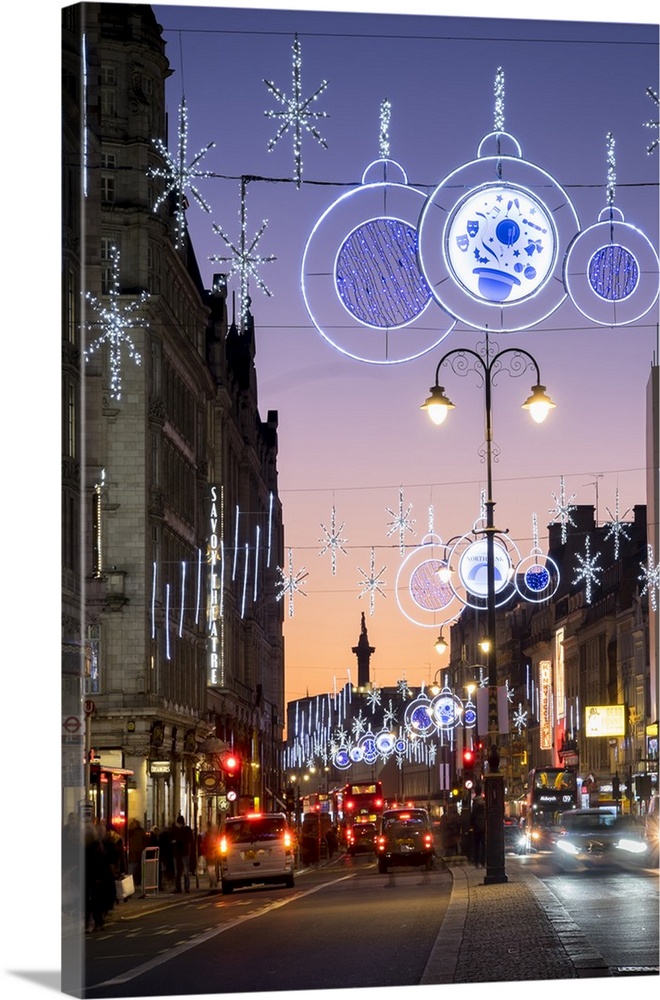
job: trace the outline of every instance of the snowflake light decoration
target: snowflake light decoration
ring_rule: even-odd
[[[394,710],[391,699],[390,699],[387,710],[386,708],[383,715],[383,723],[385,727],[389,729],[392,728],[397,721],[396,711]]]
[[[623,520],[630,511],[629,507],[621,517],[619,511],[619,491],[617,488],[615,496],[615,513],[613,514],[607,506],[606,509],[611,519],[611,523],[608,532],[605,536],[605,541],[612,536],[614,537],[614,558],[618,560],[619,550],[619,544],[620,536],[630,541],[630,536],[625,529],[624,525],[629,522]]]
[[[377,574],[375,570],[375,551],[372,546],[370,560],[370,571],[368,575],[362,568],[358,567],[358,572],[362,574],[364,580],[358,582],[358,586],[362,588],[361,592],[358,596],[358,600],[368,592],[370,596],[370,614],[374,615],[375,599],[375,593],[378,592],[384,597],[386,596],[381,587],[385,585],[382,575],[385,570],[385,565]]]
[[[277,570],[282,578],[277,585],[280,589],[276,596],[276,600],[280,600],[288,593],[288,613],[289,617],[293,617],[294,613],[294,594],[298,593],[303,596],[307,596],[305,592],[301,589],[301,584],[308,575],[308,573],[304,568],[294,574],[293,565],[292,551],[289,547],[288,554],[288,573],[278,566]]]
[[[567,527],[569,523],[574,527],[576,526],[571,516],[571,512],[577,509],[571,502],[576,498],[574,493],[567,501],[565,495],[565,483],[563,475],[560,479],[560,492],[559,499],[553,491],[552,496],[555,501],[556,507],[548,509],[550,513],[555,515],[553,518],[553,524],[558,520],[561,524],[561,542],[565,545],[567,538]]]
[[[110,346],[110,397],[120,401],[122,380],[121,373],[121,358],[122,344],[126,345],[128,355],[140,367],[142,359],[128,331],[137,326],[148,327],[148,322],[130,318],[131,314],[148,300],[150,293],[142,292],[138,299],[127,302],[120,308],[118,299],[120,295],[119,274],[120,252],[114,245],[109,251],[112,267],[112,275],[109,293],[110,304],[107,308],[94,296],[88,292],[85,297],[100,319],[86,324],[88,328],[101,327],[104,332],[83,351],[86,361],[107,342]]]
[[[308,98],[302,98],[301,69],[302,60],[300,43],[296,32],[292,49],[293,56],[292,73],[292,94],[289,99],[272,81],[263,80],[268,89],[283,107],[282,111],[268,110],[264,112],[267,117],[281,120],[277,133],[268,143],[268,152],[272,151],[281,137],[291,130],[293,134],[294,178],[297,189],[301,186],[303,169],[302,158],[302,138],[304,129],[310,133],[324,149],[328,148],[327,143],[313,123],[314,119],[329,117],[325,111],[311,111],[310,107],[328,87],[328,81],[324,80],[314,93]]]
[[[249,280],[252,275],[259,289],[270,298],[271,293],[259,275],[257,268],[261,264],[274,261],[277,257],[270,255],[265,257],[255,253],[258,244],[268,225],[268,220],[263,220],[262,225],[250,242],[247,236],[246,207],[247,186],[244,178],[241,187],[240,221],[241,231],[237,247],[219,225],[213,223],[213,230],[222,238],[229,249],[233,252],[233,256],[214,255],[208,258],[212,261],[231,262],[231,269],[227,279],[238,273],[240,280],[240,306],[241,328],[245,331],[250,301],[249,294]]]
[[[522,709],[522,703],[519,702],[517,711],[514,711],[512,718],[513,724],[520,736],[522,728],[526,728],[527,725],[528,711]]]
[[[355,737],[361,736],[366,730],[367,721],[363,714],[361,708],[357,715],[352,719],[351,726],[352,732]]]
[[[324,555],[329,549],[331,553],[331,562],[332,576],[336,575],[336,554],[338,549],[346,555],[348,555],[342,544],[348,540],[341,537],[341,533],[344,527],[343,521],[339,528],[336,528],[336,512],[334,504],[331,511],[331,515],[330,530],[321,523],[321,528],[324,533],[325,537],[319,540],[326,543],[318,555]]]
[[[381,693],[380,689],[376,687],[372,687],[367,696],[367,703],[371,709],[372,713],[375,713],[377,707],[381,705]]]
[[[655,102],[656,108],[659,106],[659,96],[657,91],[650,87],[646,88],[646,94]],[[658,147],[660,139],[657,135],[652,142],[647,148],[647,153],[650,154]],[[660,124],[658,120],[650,120],[645,123],[645,127],[658,129]]]
[[[414,535],[416,534],[412,527],[417,521],[409,517],[413,506],[409,503],[404,513],[403,506],[403,490],[401,487],[399,493],[398,514],[386,507],[388,513],[392,516],[392,521],[389,522],[390,530],[386,533],[389,538],[397,529],[399,533],[399,546],[400,554],[403,555],[405,550],[405,531],[409,531]]]
[[[401,697],[405,699],[411,695],[410,688],[407,681],[405,677],[397,680],[397,691]]]
[[[603,572],[603,568],[596,565],[600,557],[600,553],[596,553],[592,556],[590,550],[590,539],[587,534],[585,541],[585,552],[584,556],[577,554],[577,558],[579,566],[572,584],[576,584],[584,581],[585,585],[585,595],[587,603],[591,604],[592,586],[598,583],[598,575]]]
[[[194,183],[195,179],[213,176],[211,172],[197,169],[199,162],[216,143],[211,142],[194,156],[187,165],[188,119],[185,98],[182,98],[179,108],[178,139],[177,151],[175,155],[171,154],[160,138],[153,139],[153,143],[165,161],[166,168],[154,167],[148,169],[148,176],[165,180],[165,188],[154,204],[155,212],[171,193],[175,195],[174,215],[176,220],[175,247],[178,248],[183,245],[186,230],[185,211],[188,205],[184,191],[189,190],[204,212],[211,213],[211,208],[201,194]]]
[[[503,69],[499,67],[496,73],[494,88],[495,103],[494,112],[494,130],[496,133],[504,131],[505,118],[504,115],[504,74]]]
[[[642,566],[642,571],[639,580],[644,582],[644,586],[639,596],[642,596],[648,592],[650,601],[653,611],[656,611],[658,607],[658,594],[660,591],[660,562],[654,563],[654,553],[652,544],[648,544],[647,549],[647,564]]]

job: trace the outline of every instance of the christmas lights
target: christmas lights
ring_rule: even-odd
[[[121,295],[119,281],[120,252],[114,245],[109,252],[112,268],[109,296],[110,304],[107,308],[94,296],[88,292],[85,298],[100,317],[98,321],[93,321],[86,324],[88,328],[101,327],[104,332],[84,350],[85,361],[89,361],[91,356],[107,342],[110,347],[110,397],[120,401],[122,388],[121,359],[122,344],[126,345],[128,355],[140,367],[142,358],[128,332],[137,326],[144,327],[150,326],[146,320],[133,319],[130,315],[150,298],[148,292],[142,292],[138,298],[127,302],[120,307],[119,300]]]
[[[332,576],[336,575],[336,554],[338,549],[346,555],[348,555],[342,544],[348,540],[341,537],[341,533],[344,527],[343,521],[339,528],[336,528],[336,512],[334,504],[331,511],[331,522],[329,531],[323,524],[320,524],[326,538],[319,539],[326,542],[319,554],[321,556],[330,549],[331,555],[331,566]]]
[[[657,91],[650,87],[646,88],[646,94],[653,100],[657,108],[659,104],[659,96]],[[656,148],[658,148],[659,142],[659,138],[657,135],[647,148],[647,153],[649,154],[653,153]],[[659,120],[649,120],[648,122],[644,123],[645,127],[658,129],[660,124]]]
[[[565,481],[563,475],[560,478],[560,492],[559,499],[553,491],[551,494],[556,504],[555,508],[550,508],[549,513],[554,514],[553,523],[559,521],[561,525],[561,543],[565,545],[567,538],[567,525],[576,526],[571,516],[571,512],[577,509],[572,503],[576,495],[573,493],[567,502],[565,495]]]
[[[250,243],[248,240],[246,219],[247,211],[246,201],[247,187],[244,177],[241,184],[240,223],[240,238],[236,247],[218,224],[213,223],[212,228],[221,237],[234,256],[211,255],[209,261],[230,262],[231,266],[228,279],[238,273],[240,280],[240,319],[242,332],[246,329],[250,303],[249,292],[249,281],[251,274],[262,292],[270,298],[271,293],[259,275],[257,266],[276,260],[275,255],[263,256],[254,253],[259,242],[268,225],[265,219]]]
[[[600,553],[595,553],[592,557],[590,549],[590,538],[587,534],[585,541],[585,552],[584,556],[577,554],[578,566],[573,582],[574,585],[584,581],[585,585],[585,596],[587,604],[591,604],[592,590],[592,586],[598,584],[598,577],[603,571],[602,567],[597,566],[597,563],[600,558]]]
[[[622,516],[619,512],[619,491],[617,487],[615,495],[615,513],[613,514],[607,506],[606,509],[611,519],[611,524],[604,540],[614,536],[614,559],[618,559],[619,553],[620,537],[630,540],[630,536],[625,529],[625,524],[630,522],[625,522],[624,519],[630,511],[629,507]]]
[[[288,550],[288,573],[278,566],[277,569],[281,578],[277,585],[280,591],[276,595],[276,600],[280,600],[288,593],[288,617],[294,617],[294,595],[299,594],[303,596],[307,596],[305,592],[302,590],[301,585],[309,573],[304,568],[297,572],[293,571],[293,560],[291,547]]]
[[[313,123],[315,119],[329,117],[326,111],[311,111],[310,107],[328,87],[328,81],[324,80],[314,93],[308,98],[302,98],[301,68],[302,64],[300,41],[296,32],[292,49],[292,94],[289,99],[272,81],[264,80],[267,88],[285,109],[281,111],[270,110],[264,111],[267,117],[282,120],[277,133],[268,143],[268,151],[272,152],[281,137],[291,130],[293,134],[294,180],[299,190],[301,184],[303,170],[302,155],[302,144],[303,130],[309,132],[323,148],[328,149],[327,143]]]
[[[358,571],[365,579],[357,584],[361,589],[358,599],[362,598],[367,592],[370,596],[370,615],[374,614],[376,592],[380,593],[384,598],[386,596],[380,586],[385,586],[385,581],[382,580],[382,575],[386,568],[384,565],[378,573],[375,572],[375,550],[372,546],[370,558],[370,571],[368,575],[362,568],[358,567]]]
[[[642,572],[638,579],[643,582],[644,586],[639,595],[642,596],[648,592],[652,610],[656,611],[658,607],[658,594],[660,591],[660,561],[655,565],[653,545],[647,544],[647,563],[641,567]]]
[[[403,490],[401,487],[399,491],[398,514],[386,507],[388,513],[392,516],[392,521],[388,522],[390,526],[390,530],[386,533],[388,538],[397,530],[399,534],[399,547],[400,555],[403,555],[405,550],[405,530],[415,535],[412,525],[416,523],[416,520],[409,517],[413,506],[409,503],[406,511],[403,510]]]
[[[176,222],[175,233],[175,248],[180,248],[184,243],[186,231],[186,221],[185,212],[188,204],[185,194],[187,188],[204,212],[210,213],[211,209],[194,183],[195,179],[212,177],[212,172],[198,170],[197,165],[210,149],[216,144],[211,142],[194,156],[187,165],[188,153],[188,116],[185,98],[182,97],[179,108],[178,131],[178,141],[176,154],[172,155],[160,138],[153,139],[154,145],[165,161],[166,168],[150,167],[147,172],[150,177],[164,179],[165,187],[153,206],[156,212],[171,194],[175,195],[174,214]]]

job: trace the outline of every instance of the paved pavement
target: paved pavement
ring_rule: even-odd
[[[445,859],[453,880],[450,903],[421,981],[426,984],[568,979],[610,976],[609,968],[603,958],[590,944],[560,902],[529,870],[519,865],[508,866],[506,883],[484,884],[485,868],[477,869],[460,858]],[[117,903],[108,921],[132,920],[149,912],[184,903],[220,890],[211,887],[208,875],[192,876],[190,894],[176,894],[166,891],[144,895],[139,890],[125,902]],[[77,933],[80,929],[69,919],[63,918],[64,933]],[[333,863],[324,859],[321,866]]]

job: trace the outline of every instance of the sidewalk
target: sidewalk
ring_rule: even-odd
[[[485,870],[465,863],[450,866],[453,883],[450,904],[420,984],[520,981],[609,976],[610,972],[603,958],[591,945],[559,901],[534,875],[521,865],[511,865],[507,871],[508,882],[484,886]]]

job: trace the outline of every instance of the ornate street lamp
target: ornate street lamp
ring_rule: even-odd
[[[443,423],[450,409],[456,408],[439,382],[440,370],[447,364],[454,373],[463,377],[472,371],[478,375],[485,387],[485,431],[487,482],[486,512],[485,527],[480,530],[486,538],[487,586],[487,638],[488,698],[489,770],[486,776],[485,792],[487,811],[486,866],[485,884],[509,881],[505,871],[503,826],[504,812],[504,779],[499,770],[497,693],[495,609],[496,605],[494,536],[499,533],[494,524],[494,505],[492,483],[492,387],[498,372],[506,371],[515,378],[532,369],[536,375],[536,382],[522,407],[528,409],[536,422],[541,423],[556,404],[549,398],[541,382],[539,366],[533,356],[517,346],[497,351],[492,349],[486,331],[485,344],[480,345],[482,352],[468,348],[458,348],[445,353],[436,367],[435,385],[430,388],[430,395],[422,406],[437,426]]]

